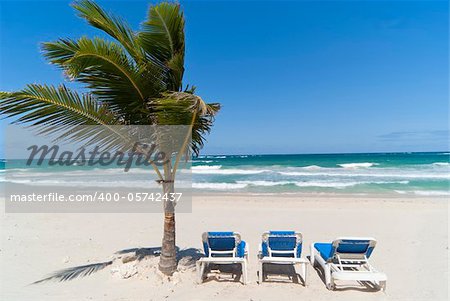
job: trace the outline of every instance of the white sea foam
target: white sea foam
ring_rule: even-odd
[[[285,172],[279,171],[281,172],[277,172],[278,174],[288,176],[306,176],[313,175],[315,174],[303,172]]]
[[[402,194],[413,194],[421,196],[450,196],[450,191],[431,191],[421,190],[409,191],[397,190],[393,190],[397,193]]]
[[[414,191],[414,194],[424,196],[450,196],[450,191],[422,191],[418,190],[420,191]]]
[[[309,170],[317,170],[322,169],[322,167],[315,165],[309,165],[311,166],[302,167],[302,169]]]
[[[253,186],[272,186],[285,185],[293,183],[294,182],[286,181],[267,181],[262,180],[258,181],[237,181],[237,183],[242,184],[247,184]]]
[[[449,166],[450,164],[449,162],[434,162],[436,163],[432,163],[432,165],[437,166]]]
[[[4,171],[13,172],[24,172],[34,170],[30,168],[29,169],[23,168],[8,168],[3,170],[6,170]]]
[[[237,181],[237,183],[243,184],[247,184],[253,186],[273,186],[294,184],[299,187],[334,187],[338,188],[343,187],[349,187],[358,185],[369,184],[405,184],[403,185],[409,184],[409,181],[352,181],[348,182],[332,181],[266,181],[262,180],[260,181],[256,180],[254,181]]]
[[[402,171],[386,169],[380,169],[375,172],[371,173],[362,173],[348,172],[349,173],[338,172],[337,173],[338,169],[334,169],[330,169],[326,169],[326,173],[323,168],[320,172],[310,171],[312,172],[285,171],[287,172],[280,171],[276,173],[286,176],[297,176],[312,177],[316,176],[353,178],[357,177],[380,178],[410,179],[450,179],[450,174],[446,173],[425,173],[422,171]]]
[[[194,171],[195,169],[195,171],[202,170],[217,170],[221,168],[223,166],[221,165],[199,165],[197,166],[192,166],[192,170]]]
[[[27,184],[32,183],[32,181],[28,179],[19,180],[19,179],[10,180],[10,179],[1,178],[0,182],[12,183],[21,184]]]
[[[234,175],[232,174],[241,175],[245,175],[258,174],[263,173],[269,171],[267,170],[259,170],[239,169],[209,169],[205,168],[207,169],[194,169],[193,168],[192,173],[197,174],[209,174],[230,175]]]
[[[368,168],[373,166],[378,165],[377,163],[365,162],[361,163],[352,163],[338,164],[338,166],[341,166],[343,168],[348,168],[352,169],[359,168]]]
[[[196,189],[203,189],[222,190],[228,190],[241,189],[247,187],[248,184],[240,183],[193,183],[192,187]]]
[[[339,188],[337,189],[348,187],[352,187],[357,185],[372,184],[407,184],[410,182],[408,181],[359,181],[347,182],[327,181],[308,181],[304,182],[295,182],[295,185],[299,187],[316,187],[335,188]]]
[[[346,182],[348,183],[342,182],[315,182],[309,181],[311,182],[296,182],[295,185],[299,187],[315,187],[334,188],[339,188],[337,189],[354,186],[360,183],[356,182]]]

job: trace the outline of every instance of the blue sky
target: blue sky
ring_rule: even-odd
[[[196,84],[198,94],[208,101],[222,103],[223,108],[217,117],[215,126],[202,153],[207,154],[379,152],[448,150],[448,82],[448,1],[442,1],[303,1],[273,2],[237,1],[219,2],[181,1],[186,17],[186,35],[187,49],[185,83]],[[67,1],[1,1],[0,90],[10,91],[24,87],[28,83],[42,83],[57,84],[65,81],[62,74],[43,60],[39,52],[39,43],[59,38],[101,35],[76,16]],[[149,1],[98,1],[106,8],[122,16],[136,29],[146,16]],[[6,121],[0,124],[4,130]]]

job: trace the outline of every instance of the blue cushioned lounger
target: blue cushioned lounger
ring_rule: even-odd
[[[216,264],[241,264],[242,270],[243,283],[247,284],[247,270],[248,248],[247,244],[241,238],[240,234],[236,232],[204,232],[202,238],[205,256],[197,261],[197,269],[200,283],[203,281],[204,271],[207,265],[211,263]]]
[[[385,274],[377,271],[373,267],[368,261],[376,245],[376,240],[372,238],[344,237],[337,239],[330,243],[313,243],[311,246],[311,262],[313,266],[317,263],[322,267],[325,275],[325,281],[328,289],[334,290],[336,280],[345,280],[364,281],[372,283],[376,288],[385,290],[387,278]]]
[[[258,256],[259,260],[259,268],[258,275],[259,283],[262,283],[264,279],[264,263],[277,264],[290,264],[292,265],[299,264],[301,268],[300,274],[303,280],[305,287],[306,285],[306,266],[308,262],[305,258],[301,258],[302,250],[302,234],[294,231],[268,231],[263,234]]]

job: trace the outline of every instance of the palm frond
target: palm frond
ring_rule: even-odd
[[[49,281],[57,281],[61,282],[73,280],[77,278],[82,277],[88,276],[105,268],[113,263],[111,260],[107,262],[98,263],[81,266],[73,267],[57,271],[53,273],[49,276],[43,279],[34,282],[31,284],[38,284]]]
[[[105,32],[119,42],[136,62],[139,62],[145,59],[145,55],[136,38],[135,34],[129,25],[122,19],[104,11],[99,5],[92,1],[87,0],[73,2],[72,7],[78,11],[78,15],[84,19],[93,26]]]
[[[91,39],[84,37],[76,41],[65,39],[43,44],[44,55],[50,62],[59,66],[74,80],[85,83],[98,100],[109,105],[111,109],[115,110],[129,119],[131,114],[137,116],[146,110],[145,101],[148,97],[153,97],[165,88],[163,77],[164,73],[161,69],[153,65],[148,65],[143,68],[131,61],[123,50],[118,44],[98,38]]]
[[[170,68],[170,76],[171,81],[168,87],[169,90],[180,91],[182,86],[182,79],[184,71],[185,40],[184,29],[184,17],[179,5],[165,2],[150,7],[147,20],[143,23],[142,28],[138,35],[139,42],[142,47],[148,56],[155,58]]]
[[[121,124],[116,116],[110,112],[105,105],[100,105],[88,94],[80,95],[63,85],[57,87],[37,84],[29,84],[25,89],[15,92],[2,92],[0,95],[0,112],[8,117],[12,117],[17,115],[21,115],[16,122],[19,123],[30,123],[33,125],[39,125],[43,124],[50,125],[71,125],[75,124],[92,125]]]
[[[170,71],[167,76],[168,76],[170,85],[169,83],[168,87],[172,90],[176,91],[181,90],[182,86],[182,82],[184,73],[184,53],[176,53],[167,63],[168,68],[169,67]]]
[[[195,156],[198,156],[200,151],[203,147],[206,140],[206,134],[210,134],[215,119],[215,115],[217,114],[221,107],[219,103],[209,103],[208,106],[208,112],[212,112],[204,115],[198,115],[193,126],[191,137],[192,141],[191,146],[192,151]]]
[[[20,91],[11,93],[3,92],[0,95],[0,113],[6,117],[17,117],[14,123],[24,124],[35,126],[39,134],[52,136],[56,140],[66,140],[83,141],[87,143],[97,143],[98,146],[107,146],[116,145],[117,148],[129,147],[130,141],[124,140],[123,135],[113,127],[123,125],[123,121],[110,111],[106,105],[100,104],[88,94],[81,95],[69,89],[63,85],[57,87],[33,84]],[[99,127],[82,127],[88,125],[96,125]]]
[[[210,132],[215,116],[220,109],[220,105],[216,103],[208,104],[199,96],[186,92],[165,92],[161,98],[151,100],[148,104],[154,120],[160,125],[189,125],[193,123],[191,137],[192,142],[191,147],[192,152],[197,156],[204,143],[205,140],[204,135]]]

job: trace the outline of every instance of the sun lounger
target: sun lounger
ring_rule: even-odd
[[[311,246],[311,264],[314,266],[317,262],[323,270],[327,288],[331,290],[335,289],[335,281],[340,280],[346,280],[366,282],[370,283],[378,289],[385,290],[386,286],[387,276],[383,273],[376,271],[368,261],[376,245],[376,240],[372,238],[346,237],[335,239],[332,243],[313,243]]]
[[[243,242],[239,233],[233,232],[205,232],[202,236],[205,257],[200,258],[197,262],[197,268],[199,280],[199,283],[203,282],[203,278],[205,269],[209,264],[241,264],[243,283],[247,285],[247,271],[248,247],[244,240]]]
[[[302,237],[301,233],[290,231],[271,231],[263,233],[259,252],[258,256],[259,260],[259,266],[258,277],[259,283],[262,283],[264,279],[264,264],[279,264],[294,265],[299,264],[301,268],[300,275],[302,277],[304,285],[306,285],[306,280],[307,266],[308,262],[305,258],[301,258],[302,246]]]

